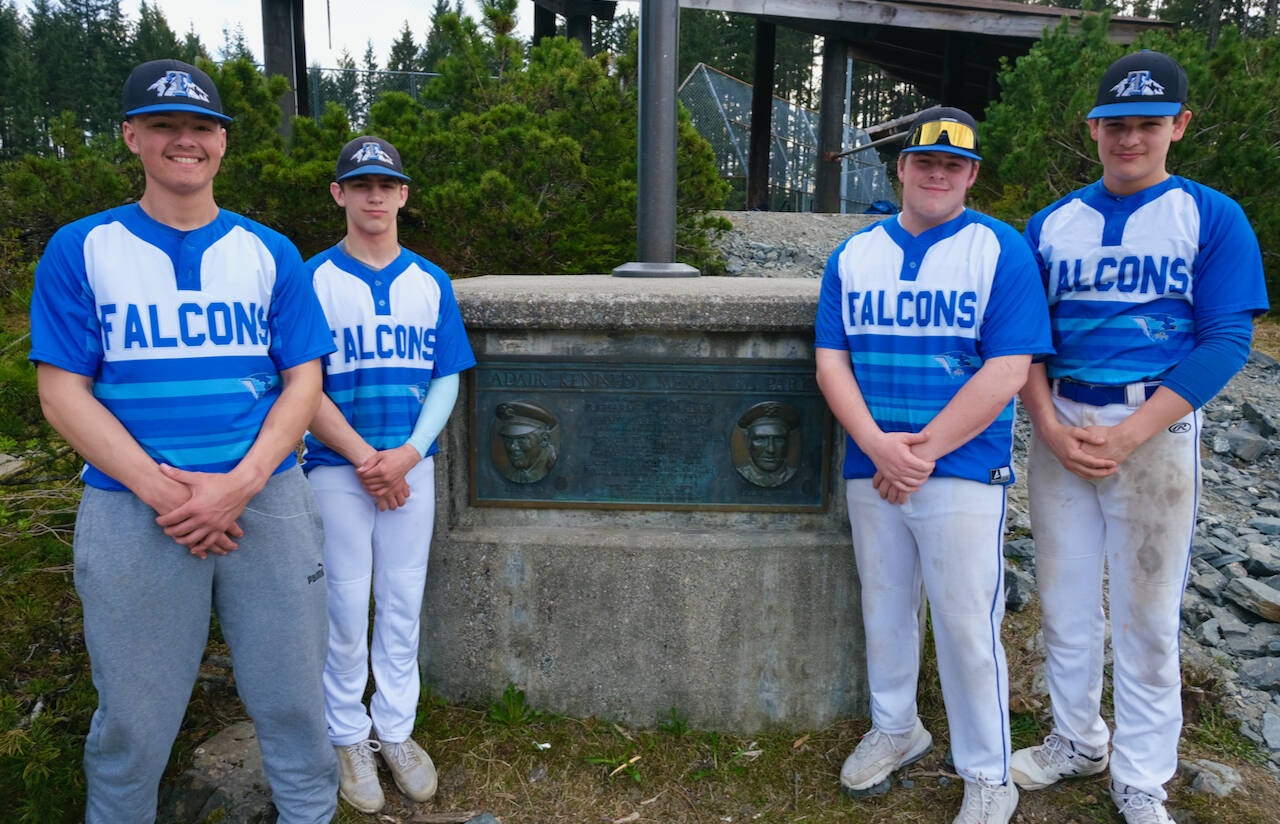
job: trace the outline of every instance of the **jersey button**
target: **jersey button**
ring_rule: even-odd
[[[381,280],[375,280],[374,285],[377,286],[382,286],[383,284]]]
[[[913,269],[917,268],[917,263],[913,261],[909,263],[909,267]]]
[[[378,303],[379,306],[384,306],[386,305],[386,301],[384,300],[379,300]]]

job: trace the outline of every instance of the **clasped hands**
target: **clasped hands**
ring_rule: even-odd
[[[903,504],[912,493],[917,492],[934,471],[935,461],[920,454],[925,450],[918,448],[930,438],[926,432],[887,432],[880,435],[866,451],[877,469],[872,481],[874,487],[883,499],[892,504]]]

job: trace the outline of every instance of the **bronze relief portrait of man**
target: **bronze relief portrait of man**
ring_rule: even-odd
[[[500,474],[512,482],[526,484],[536,483],[546,477],[556,463],[560,445],[560,433],[557,417],[543,406],[529,402],[518,401],[500,403],[495,412],[497,419],[491,439],[491,457]]]
[[[756,486],[770,488],[783,485],[795,475],[800,463],[802,450],[802,434],[797,411],[789,405],[776,402],[765,402],[754,405],[739,417],[731,435],[731,454],[736,471],[747,481]]]

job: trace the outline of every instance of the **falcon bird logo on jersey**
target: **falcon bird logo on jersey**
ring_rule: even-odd
[[[276,380],[276,376],[266,373],[256,373],[240,380],[240,384],[243,386],[252,394],[255,399],[259,399],[274,387]]]
[[[1118,97],[1141,96],[1156,96],[1165,94],[1164,87],[1151,77],[1150,71],[1146,70],[1131,71],[1129,75],[1110,89]]]
[[[1179,329],[1179,319],[1167,313],[1156,313],[1145,315],[1136,316],[1131,319],[1139,326],[1150,340],[1157,341],[1163,341],[1168,339],[1168,333]]]
[[[370,161],[376,161],[388,164],[394,165],[394,161],[388,153],[383,150],[381,146],[374,142],[368,142],[363,144],[359,150],[351,157],[352,162],[359,163]]]
[[[210,99],[207,93],[197,84],[193,81],[189,73],[175,70],[170,70],[148,87],[148,91],[156,91],[158,97],[188,97],[208,103]]]
[[[950,377],[957,378],[967,377],[981,367],[982,363],[981,359],[973,355],[957,350],[947,352],[933,356],[934,360],[942,366]]]

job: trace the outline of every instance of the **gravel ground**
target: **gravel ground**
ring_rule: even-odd
[[[827,258],[837,245],[852,234],[882,217],[877,215],[723,211],[714,213],[729,220],[735,227],[721,236],[714,245],[726,255],[728,275],[750,277],[820,277]]]

